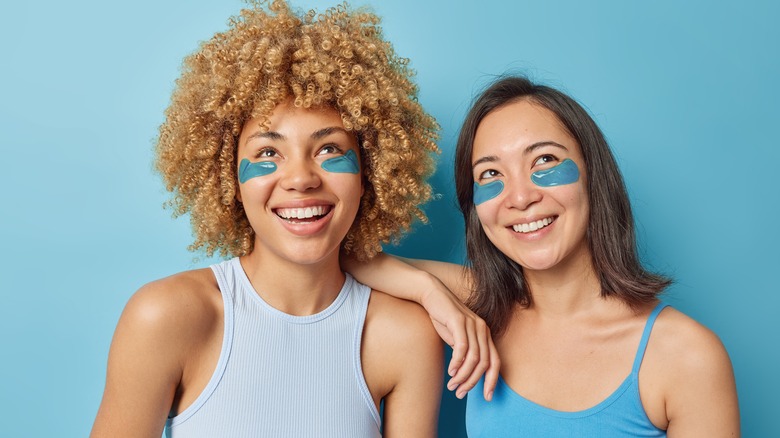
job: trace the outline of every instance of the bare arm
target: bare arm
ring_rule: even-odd
[[[691,345],[686,354],[680,356],[677,371],[673,377],[672,389],[669,394],[666,405],[669,424],[667,431],[669,437],[740,437],[739,409],[733,369],[727,353],[717,336],[702,327],[691,335]]]
[[[373,292],[365,326],[362,353],[365,376],[377,404],[380,399],[384,399],[384,410],[383,433],[384,438],[405,437],[431,438],[436,436],[438,415],[441,393],[443,348],[423,309],[415,304],[393,298],[380,292]]]
[[[208,318],[216,313],[196,297],[189,286],[194,282],[172,277],[144,286],[130,299],[119,321],[110,347],[105,392],[91,434],[91,438],[108,437],[142,437],[159,438],[176,398],[180,383],[187,372],[187,359],[194,356],[198,344],[204,344],[203,334],[215,324]]]
[[[421,304],[427,294],[443,290],[441,285],[457,297],[459,301],[464,302],[469,296],[471,289],[470,271],[460,265],[444,262],[403,258],[394,256],[384,253],[380,253],[368,262],[361,262],[349,257],[342,257],[341,263],[343,267],[362,283],[376,288],[396,297],[416,302]]]
[[[658,427],[666,429],[669,437],[740,437],[740,423],[736,387],[731,363],[725,348],[715,334],[689,317],[674,309],[666,309],[660,316],[651,336],[645,360],[640,371],[640,391],[643,403],[650,418]]]
[[[483,320],[464,305],[463,301],[470,291],[470,280],[468,272],[462,266],[443,262],[403,259],[384,254],[380,254],[369,262],[362,263],[348,258],[342,259],[342,264],[355,278],[373,288],[379,289],[395,297],[417,302],[424,307],[440,337],[453,348],[452,358],[448,367],[448,374],[452,377],[447,386],[449,390],[455,390],[457,398],[463,398],[470,389],[474,387],[481,377],[485,373],[484,397],[490,401],[499,374],[500,362],[489,329]],[[455,295],[450,291],[450,287],[455,290]]]

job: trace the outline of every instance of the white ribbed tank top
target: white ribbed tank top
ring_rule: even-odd
[[[224,337],[218,364],[207,386],[192,405],[166,422],[166,436],[174,438],[225,437],[334,437],[380,437],[380,418],[362,373],[360,347],[370,289],[354,280],[349,274],[338,296],[328,308],[314,315],[292,316],[270,306],[257,294],[243,270],[238,257],[212,266],[224,301]]]

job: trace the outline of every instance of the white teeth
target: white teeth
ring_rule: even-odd
[[[513,225],[512,227],[515,232],[526,233],[539,230],[547,226],[553,222],[553,218],[544,218],[544,219],[528,223],[520,224]]]
[[[320,216],[326,213],[328,207],[324,206],[313,206],[315,207],[297,208],[281,208],[276,210],[277,215],[285,219],[307,219],[316,216]]]

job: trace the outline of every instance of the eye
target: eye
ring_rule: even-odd
[[[478,181],[481,181],[499,176],[500,174],[501,173],[494,169],[489,169],[480,173],[478,177]]]
[[[260,150],[255,154],[255,158],[273,158],[277,156],[278,156],[278,152],[274,149],[269,147],[267,147]]]
[[[543,165],[549,163],[558,161],[558,158],[553,155],[549,154],[545,154],[536,159],[536,160],[533,164],[534,166]]]
[[[332,143],[324,145],[318,152],[317,155],[326,155],[330,154],[341,153],[343,152],[341,148],[337,145]]]

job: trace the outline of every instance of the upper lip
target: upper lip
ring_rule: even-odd
[[[332,202],[323,200],[315,199],[302,199],[300,200],[292,200],[279,203],[272,206],[272,210],[284,208],[304,208],[318,206],[332,206],[335,204]]]
[[[541,220],[546,219],[544,218],[554,219],[559,216],[554,214],[550,214],[548,215],[538,215],[520,219],[511,222],[505,227],[510,228],[516,225],[529,224]]]
[[[333,203],[315,199],[307,199],[305,200],[291,200],[275,206],[272,208],[272,212],[283,219],[304,219],[314,217],[322,217],[330,214],[333,209]]]

